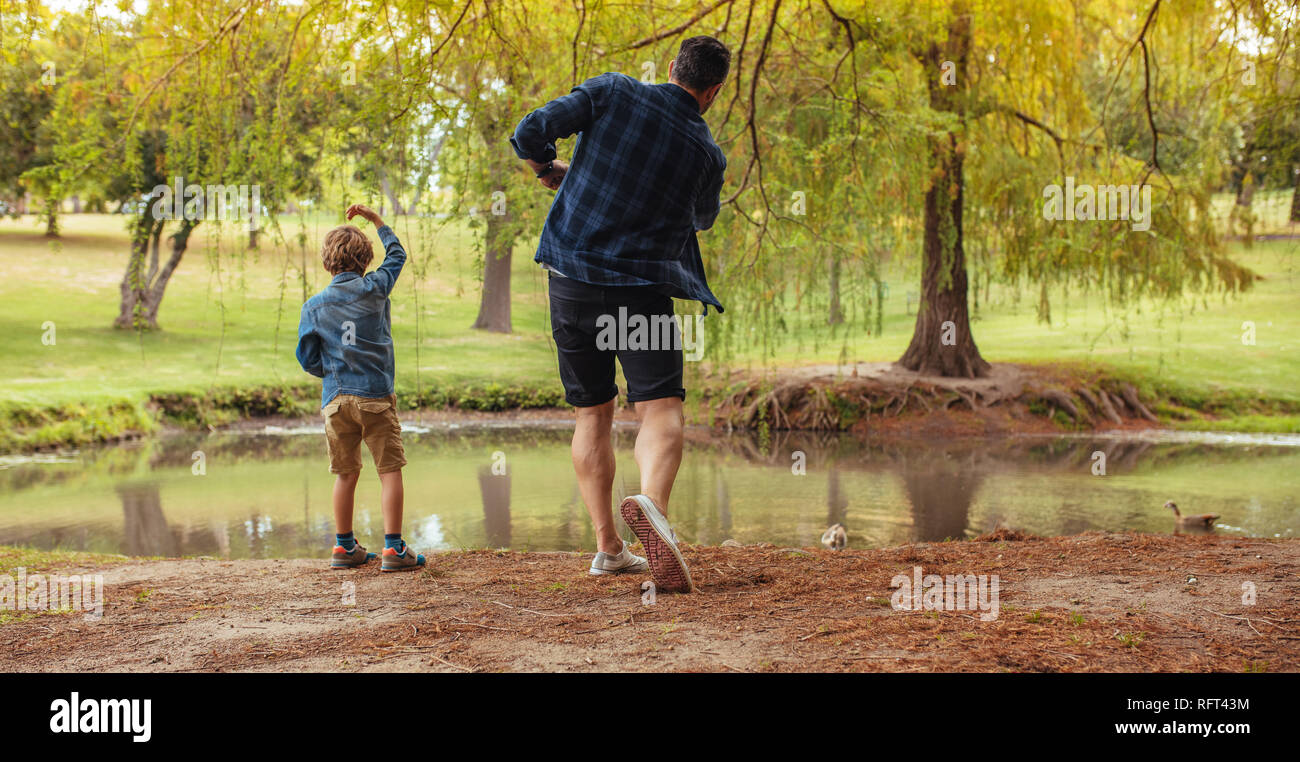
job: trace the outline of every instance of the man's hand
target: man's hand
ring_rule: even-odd
[[[557,190],[565,176],[569,167],[568,163],[557,159],[551,162],[552,167],[550,172],[538,179],[539,183],[550,190]],[[530,160],[524,161],[530,168],[535,173],[541,170],[545,165]]]
[[[552,168],[550,172],[539,179],[539,182],[545,187],[551,190],[558,190],[559,187],[567,172],[568,166],[567,162],[556,160],[552,162]]]
[[[351,221],[354,217],[359,216],[373,224],[377,228],[384,226],[384,223],[380,216],[373,210],[366,206],[361,204],[353,204],[347,208],[345,215],[347,220]]]

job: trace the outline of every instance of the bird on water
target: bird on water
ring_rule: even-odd
[[[1173,510],[1176,526],[1181,529],[1198,530],[1212,530],[1214,522],[1221,517],[1217,514],[1204,514],[1183,516],[1178,507],[1173,501],[1167,501],[1163,507]]]

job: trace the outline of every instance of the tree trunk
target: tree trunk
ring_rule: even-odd
[[[1247,170],[1242,179],[1231,216],[1234,228],[1239,226],[1242,231],[1242,242],[1247,249],[1252,248],[1256,218],[1252,208],[1253,200],[1257,187],[1253,172]]]
[[[198,221],[181,220],[180,227],[171,237],[172,250],[167,263],[159,268],[159,255],[161,236],[165,220],[154,221],[146,215],[141,217],[132,230],[132,250],[121,285],[121,298],[119,314],[113,327],[143,330],[154,330],[158,328],[157,315],[169,281],[187,249],[189,237]],[[147,258],[150,263],[148,271],[143,270]]]
[[[137,311],[146,290],[146,283],[153,277],[152,273],[146,273],[145,266],[149,256],[151,239],[156,241],[163,224],[163,221],[156,221],[143,213],[131,225],[131,250],[124,275],[120,285],[121,292],[119,315],[114,322],[114,328],[129,329],[137,327]]]
[[[1246,171],[1241,181],[1236,197],[1236,205],[1240,207],[1249,208],[1252,206],[1256,185],[1252,172]]]
[[[483,286],[479,312],[472,328],[504,333],[512,332],[511,311],[511,278],[513,245],[515,233],[506,199],[507,178],[517,169],[509,152],[493,150],[489,161],[486,188],[489,202],[486,217]],[[508,98],[499,102],[494,116],[492,108],[481,113],[480,136],[486,146],[498,146],[508,128],[503,114],[511,113]],[[508,92],[513,77],[507,71],[505,78]]]
[[[382,191],[393,205],[393,212],[395,216],[401,216],[406,214],[396,193],[389,182],[387,175],[382,169],[378,172]]]
[[[990,366],[981,356],[971,333],[967,299],[968,285],[962,237],[965,135],[965,107],[968,75],[966,64],[971,41],[971,20],[965,2],[955,3],[944,48],[933,42],[919,57],[927,68],[931,108],[957,115],[958,131],[930,137],[931,166],[930,184],[925,197],[922,289],[916,323],[910,345],[898,363],[906,369],[928,375],[972,378],[986,376]],[[944,61],[955,62],[956,84],[944,85],[940,74]]]
[[[59,238],[58,214],[59,210],[59,200],[47,197],[44,202],[44,213],[46,224],[46,229],[44,235],[47,238]]]
[[[425,166],[416,184],[411,202],[407,210],[411,214],[419,214],[418,205],[424,189],[432,173],[442,149],[446,143],[449,133],[444,131],[428,156]]]
[[[248,243],[247,248],[251,250],[256,250],[259,246],[259,230],[253,229],[248,231]]]
[[[829,285],[830,297],[828,324],[833,326],[842,324],[844,320],[841,304],[840,291],[841,262],[838,255],[833,254],[830,269]]]
[[[489,210],[486,223],[483,287],[479,314],[472,328],[509,334],[512,330],[511,313],[511,292],[512,244],[507,231],[508,213],[499,215]]]
[[[878,337],[883,335],[883,306],[885,298],[884,283],[880,280],[878,276],[873,276],[875,291],[875,335]]]
[[[1296,186],[1293,190],[1289,217],[1289,221],[1295,223],[1300,222],[1300,166],[1296,174],[1297,178]]]

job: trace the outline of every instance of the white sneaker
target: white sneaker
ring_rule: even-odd
[[[627,572],[645,572],[649,567],[647,560],[630,552],[625,540],[622,549],[618,554],[610,554],[603,552],[598,552],[593,559],[589,572],[592,575],[603,575]]]
[[[650,568],[656,584],[661,591],[690,593],[694,588],[689,571],[680,552],[675,534],[666,518],[658,509],[650,498],[644,495],[635,495],[625,499],[620,506],[620,512],[625,522],[641,541],[647,555]]]

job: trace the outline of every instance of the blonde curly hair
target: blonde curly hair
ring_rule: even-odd
[[[333,275],[345,272],[352,272],[363,275],[373,259],[373,248],[371,243],[362,231],[353,225],[343,225],[330,230],[325,236],[322,247],[322,260],[324,268]]]

